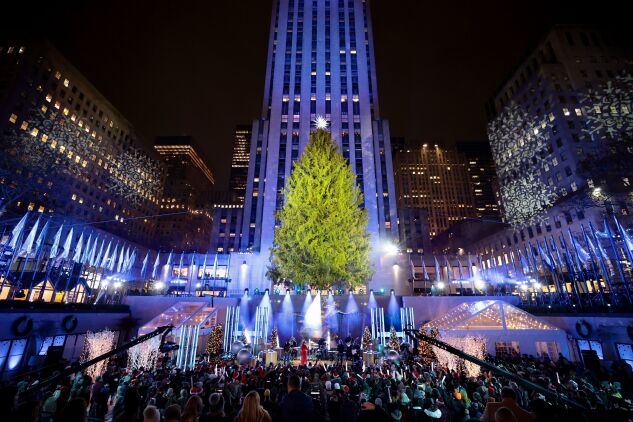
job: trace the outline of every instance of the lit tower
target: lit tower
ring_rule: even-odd
[[[244,212],[241,250],[259,252],[267,260],[277,222],[273,214],[283,206],[284,196],[282,192],[292,169],[292,163],[299,158],[308,141],[318,115],[324,117],[332,135],[357,176],[357,182],[364,195],[364,205],[369,215],[368,230],[375,246],[380,240],[397,240],[395,192],[388,121],[379,118],[378,95],[369,1],[359,0],[273,0],[263,105],[261,117],[253,122],[250,155]]]

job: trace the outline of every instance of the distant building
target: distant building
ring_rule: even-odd
[[[226,254],[224,253],[238,252],[242,234],[241,229],[243,210],[243,204],[235,202],[230,203],[214,203],[213,208],[213,213],[214,217],[211,234],[211,241],[210,252]]]
[[[396,153],[402,151],[406,148],[406,141],[404,137],[396,137],[392,136],[391,138],[392,156],[395,156]]]
[[[605,216],[612,224],[614,215],[627,227],[630,223],[633,165],[633,67],[631,46],[620,46],[618,38],[611,37],[609,32],[590,26],[563,25],[551,30],[510,76],[488,105],[489,118],[488,135],[497,171],[504,218],[512,227],[476,241],[468,247],[472,252],[485,256],[484,264],[509,265],[517,260],[519,252],[529,255],[541,248],[547,249],[546,242],[555,242],[560,250],[564,249],[561,238],[569,245],[572,237],[588,250],[583,234],[591,226],[604,230]],[[614,282],[622,278],[616,275]]]
[[[42,213],[53,213],[90,223],[113,234],[143,245],[152,245],[154,239],[156,220],[142,217],[155,215],[159,207],[163,189],[164,170],[153,151],[144,147],[135,129],[90,82],[47,42],[30,42],[26,43],[0,43],[0,216],[6,211],[19,214],[29,210]]]
[[[498,184],[495,165],[490,148],[490,144],[486,141],[481,142],[456,142],[456,149],[465,156],[467,169],[472,183],[476,217],[482,219],[497,220],[501,219],[498,191]]]
[[[426,209],[420,208],[398,208],[398,224],[400,239],[400,249],[410,253],[417,253],[422,254],[430,252],[430,244],[429,231],[427,219],[427,213]]]
[[[161,136],[156,138],[154,147],[163,161],[168,173],[166,180],[164,194],[160,205],[162,217],[158,218],[157,247],[163,250],[170,250],[196,252],[206,252],[210,246],[211,227],[212,221],[211,194],[214,184],[214,178],[213,173],[204,160],[199,154],[199,150],[193,138],[189,136]]]
[[[462,219],[476,216],[472,185],[468,171],[465,157],[453,150],[442,149],[438,146],[429,146],[425,144],[421,147],[396,153],[394,164],[394,169],[398,209],[420,208],[426,210],[429,234],[430,239],[447,229],[451,224]]]
[[[250,125],[239,125],[235,127],[229,185],[229,190],[234,193],[237,199],[240,203],[244,203],[247,181],[250,152],[250,144],[252,133],[252,129]]]

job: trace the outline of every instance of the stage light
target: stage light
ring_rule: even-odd
[[[368,290],[370,291],[370,294],[373,293],[373,289]]]
[[[119,281],[118,281],[114,283],[114,288],[117,289],[121,287],[122,285],[123,284]]]
[[[269,292],[269,288],[266,288],[265,290],[265,294],[269,294],[270,290]]]
[[[535,282],[537,283],[533,283],[535,284],[533,285],[535,289],[541,289],[542,286],[540,282]]]
[[[391,289],[390,292],[391,295],[394,295],[395,294],[395,290],[393,289]]]
[[[197,284],[196,282],[196,288],[199,289],[200,289],[202,285],[199,281]]]
[[[383,245],[383,252],[387,255],[396,255],[399,251],[398,246],[395,244],[391,242],[385,242]]]
[[[249,288],[245,288],[244,291],[244,295],[247,296],[249,295]]]
[[[485,288],[485,284],[484,280],[480,279],[476,279],[474,282],[475,288],[479,290],[483,290]]]
[[[522,284],[521,283],[520,288],[522,291],[526,291],[528,290],[528,286],[526,284]]]
[[[385,289],[383,287],[382,289],[381,287],[380,292],[381,295],[385,293]]]
[[[158,290],[162,290],[165,286],[166,285],[162,282],[157,282],[156,284],[155,282],[154,289]]]
[[[259,295],[260,291],[259,288],[255,288],[254,293],[255,295]]]
[[[440,282],[437,283],[438,290],[439,289],[444,289],[445,287],[445,283],[440,281]]]
[[[290,289],[288,288],[286,288],[286,294],[289,295],[290,293]]]
[[[353,294],[354,293],[354,289],[352,288],[349,289],[349,294]]]

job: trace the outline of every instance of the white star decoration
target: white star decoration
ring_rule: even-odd
[[[317,115],[313,122],[316,128],[319,129],[324,129],[324,130],[328,128],[328,122],[323,116],[319,115]]]

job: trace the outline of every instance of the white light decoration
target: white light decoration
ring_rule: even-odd
[[[537,175],[532,172],[527,172],[519,178],[511,181],[501,186],[500,191],[503,201],[505,214],[507,222],[515,227],[520,227],[542,221],[546,216],[543,212],[554,204],[559,197],[558,189],[543,182]]]
[[[553,114],[540,117],[531,114],[515,102],[510,102],[488,126],[488,135],[496,165],[501,187],[500,191],[503,202],[507,222],[516,227],[521,227],[541,220],[545,217],[543,212],[552,205],[558,198],[560,193],[557,188],[544,183],[541,179],[541,174],[549,167],[550,163],[547,159]]]
[[[129,151],[125,151],[116,157],[117,164],[116,168],[110,167],[111,178],[108,188],[112,190],[120,196],[135,204],[140,202],[141,198],[155,198],[159,196],[161,189],[161,172],[159,164],[140,150],[136,149],[130,149]]]
[[[92,332],[88,331],[85,336],[84,348],[81,355],[81,362],[83,363],[106,353],[114,349],[116,342],[116,333],[106,328],[99,332]],[[98,376],[103,374],[108,365],[108,359],[105,359],[92,365],[86,369],[86,374],[90,376],[94,379]]]
[[[626,76],[618,76],[608,81],[600,89],[588,89],[587,94],[582,96],[580,101],[586,124],[583,130],[595,141],[601,141],[605,137],[616,140],[633,138],[633,76]]]
[[[445,342],[458,349],[470,355],[482,360],[486,357],[486,339],[481,336],[462,336],[464,337],[446,338],[440,338]],[[461,370],[463,367],[468,377],[475,377],[479,375],[481,370],[479,366],[473,363],[460,358],[433,345],[433,349],[438,361],[439,365],[447,368],[451,370]]]
[[[133,369],[137,369],[142,368],[146,370],[154,368],[159,355],[160,337],[157,336],[152,338],[129,349],[128,354],[128,368]]]
[[[316,128],[326,130],[328,127],[328,121],[323,116],[319,115],[317,115],[313,122]]]

